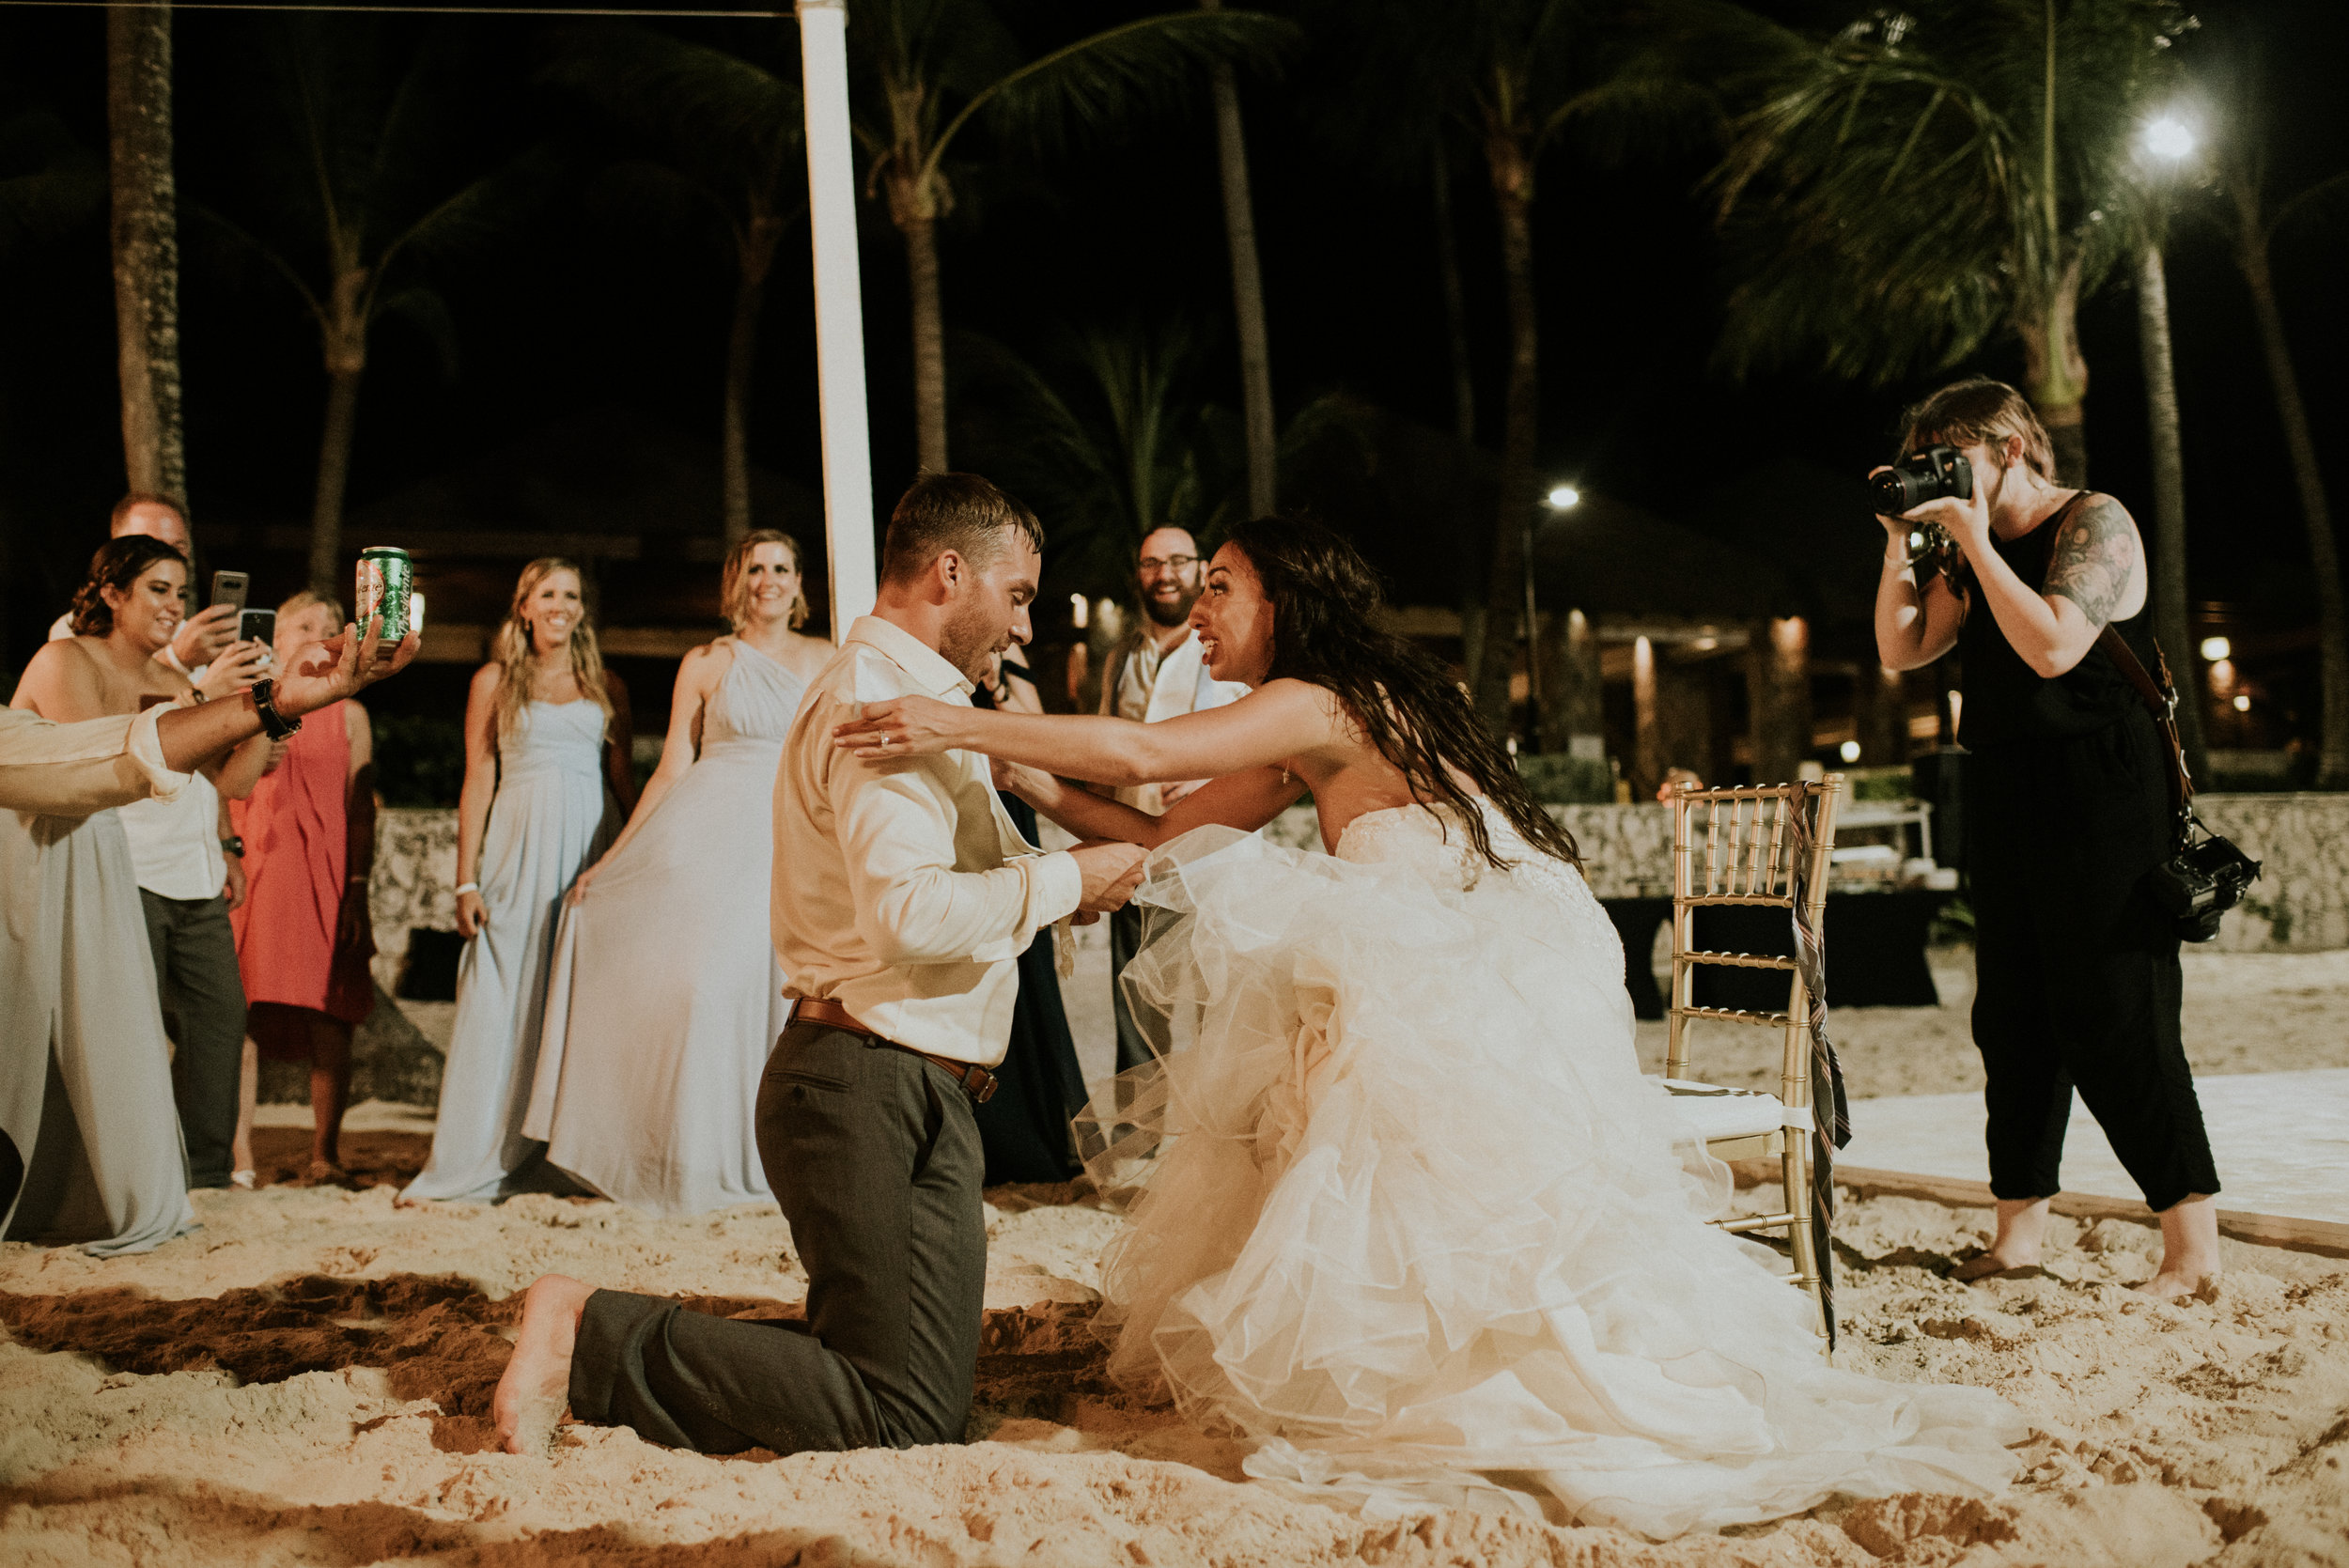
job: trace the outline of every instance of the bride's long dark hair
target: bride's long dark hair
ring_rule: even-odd
[[[1294,678],[1331,691],[1376,750],[1403,773],[1415,799],[1432,811],[1438,803],[1454,806],[1478,853],[1496,867],[1509,864],[1494,850],[1485,817],[1457,778],[1470,779],[1528,843],[1571,864],[1581,864],[1574,840],[1527,792],[1508,753],[1487,730],[1446,669],[1420,647],[1380,627],[1382,595],[1376,574],[1357,549],[1313,519],[1284,516],[1253,520],[1232,528],[1227,540],[1246,556],[1273,609],[1274,648],[1268,678]]]

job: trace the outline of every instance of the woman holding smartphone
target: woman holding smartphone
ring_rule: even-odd
[[[548,970],[561,900],[580,872],[599,856],[636,795],[630,765],[630,727],[626,687],[603,668],[578,567],[559,557],[544,557],[524,567],[489,661],[472,678],[465,722],[467,767],[459,800],[456,920],[468,944],[459,966],[457,1004],[430,1160],[402,1198],[490,1200],[533,1185],[542,1148],[521,1131],[543,1025]]]
[[[248,894],[232,915],[248,1011],[233,1180],[249,1188],[255,1175],[250,1144],[257,1057],[308,1062],[316,1135],[304,1183],[342,1182],[338,1138],[349,1095],[351,1033],[375,1004],[368,961],[374,950],[366,898],[375,831],[373,735],[367,710],[348,698],[313,712],[248,797],[230,807],[244,856]],[[306,588],[280,605],[273,618],[275,662],[288,665],[300,648],[330,637],[345,624],[340,603]]]
[[[97,1255],[147,1250],[194,1223],[188,1201],[190,1145],[195,1146],[200,1181],[226,1186],[244,1015],[222,895],[230,879],[218,839],[220,794],[242,794],[266,759],[266,742],[257,737],[210,761],[171,800],[148,800],[79,818],[0,815],[0,866],[11,887],[39,887],[39,902],[5,912],[11,943],[54,942],[63,981],[54,1017],[0,1006],[0,1028],[17,1038],[0,1059],[8,1134],[27,1155],[27,1182],[6,1223],[13,1239],[82,1240]],[[176,546],[146,535],[123,535],[99,550],[71,609],[72,636],[46,644],[29,663],[10,705],[61,723],[229,695],[259,676],[261,649],[238,645],[213,660],[200,688],[157,659],[183,622],[187,561]],[[180,1094],[176,1098],[157,984],[160,957],[181,1021]],[[123,819],[140,807],[161,808],[142,824],[143,853],[135,850]],[[214,924],[226,949],[225,977],[205,945]],[[165,939],[150,940],[158,913],[163,905]],[[44,1115],[61,1101],[69,1115]]]

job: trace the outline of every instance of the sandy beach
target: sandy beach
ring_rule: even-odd
[[[1066,1188],[990,1190],[987,1332],[970,1444],[894,1452],[712,1458],[655,1448],[627,1431],[567,1426],[544,1459],[492,1452],[487,1412],[522,1287],[547,1270],[681,1298],[696,1310],[756,1317],[798,1316],[804,1284],[780,1216],[754,1207],[662,1224],[609,1203],[531,1196],[495,1206],[394,1207],[393,1186],[422,1158],[429,1119],[412,1109],[371,1104],[355,1114],[349,1145],[361,1187],[198,1193],[201,1230],[144,1256],[105,1261],[13,1244],[0,1251],[0,1560],[28,1564],[656,1563],[736,1564],[1576,1564],[2061,1565],[2064,1568],[2349,1564],[2349,1259],[2230,1241],[2216,1299],[2165,1307],[2126,1289],[2151,1274],[2158,1241],[2148,1224],[2060,1219],[2044,1274],[1962,1285],[1943,1277],[1953,1256],[1989,1237],[1988,1212],[1882,1193],[1847,1193],[1837,1225],[1843,1365],[1896,1379],[1961,1381],[1999,1390],[2032,1422],[2015,1489],[1993,1501],[1919,1496],[1832,1506],[1767,1527],[1656,1545],[1618,1532],[1462,1514],[1381,1522],[1293,1501],[1239,1480],[1242,1449],[1134,1404],[1105,1382],[1089,1324],[1099,1250],[1119,1221],[1089,1196]],[[2190,959],[2188,1029],[2199,1064],[2341,1065],[2349,955]],[[1951,1092],[1968,1087],[1961,966],[1943,955],[1943,1008],[1837,1016],[1856,1096]],[[275,1108],[262,1135],[264,1164],[288,1177],[307,1139],[293,1108]]]

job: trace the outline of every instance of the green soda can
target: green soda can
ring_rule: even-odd
[[[388,658],[411,629],[411,602],[413,586],[413,567],[409,551],[397,547],[376,546],[362,550],[358,559],[354,600],[356,624],[363,638],[370,617],[381,617],[382,624],[379,657]]]

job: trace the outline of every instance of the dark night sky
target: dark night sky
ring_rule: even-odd
[[[1744,469],[1783,455],[1854,473],[1877,460],[1894,411],[1922,387],[1857,388],[1797,375],[1735,387],[1706,372],[1720,297],[1704,211],[1690,195],[1703,155],[1597,173],[1569,152],[1544,166],[1536,237],[1543,307],[1543,458],[1551,472],[1666,516],[1720,527],[1701,503]],[[561,187],[439,278],[452,304],[462,362],[451,383],[423,336],[395,322],[377,333],[350,501],[354,508],[500,446],[537,424],[615,404],[652,423],[714,438],[730,269],[690,236],[612,225]],[[1229,285],[1207,124],[1195,114],[1053,162],[972,203],[943,242],[948,321],[1031,349],[1060,325],[1180,313],[1225,344]],[[1431,225],[1422,192],[1380,182],[1305,129],[1309,61],[1287,82],[1246,88],[1277,394],[1284,413],[1318,393],[1341,389],[1439,428],[1452,420]],[[20,663],[94,543],[121,484],[112,309],[102,213],[64,238],[0,258],[0,533],[9,585],[0,597],[0,662]],[[2196,597],[2260,599],[2292,621],[2307,602],[2301,524],[2243,287],[2214,229],[2188,220],[2172,246],[2171,288],[2184,417]],[[188,219],[182,310],[192,498],[203,521],[304,521],[323,387],[314,335],[288,291],[259,267],[226,265]],[[2275,189],[2285,193],[2349,165],[2349,21],[2334,0],[2238,0],[2202,8],[2210,21],[2258,31],[2274,64]],[[181,194],[250,210],[251,56],[264,20],[179,12]],[[2323,458],[2337,471],[2347,458],[2349,305],[2339,287],[2343,223],[2309,222],[2278,241],[2277,278]],[[516,17],[474,23],[467,89],[450,105],[454,165],[479,167],[567,129],[571,116],[529,83],[544,23]],[[0,11],[0,114],[45,103],[92,147],[103,147],[102,12]],[[816,428],[804,239],[793,240],[770,292],[752,440],[754,461],[813,487]],[[2149,513],[2134,296],[2114,286],[2084,309],[2093,480]],[[863,253],[876,488],[886,502],[912,467],[902,253],[882,214],[868,207]],[[1459,228],[1476,343],[1484,441],[1497,441],[1503,343],[1490,200],[1463,180]],[[1037,44],[1156,7],[1064,2],[1023,12]],[[678,32],[797,55],[789,23],[677,23]],[[1218,396],[1237,402],[1228,346],[1215,355]],[[2014,379],[2019,356],[2000,346],[1978,366]]]

